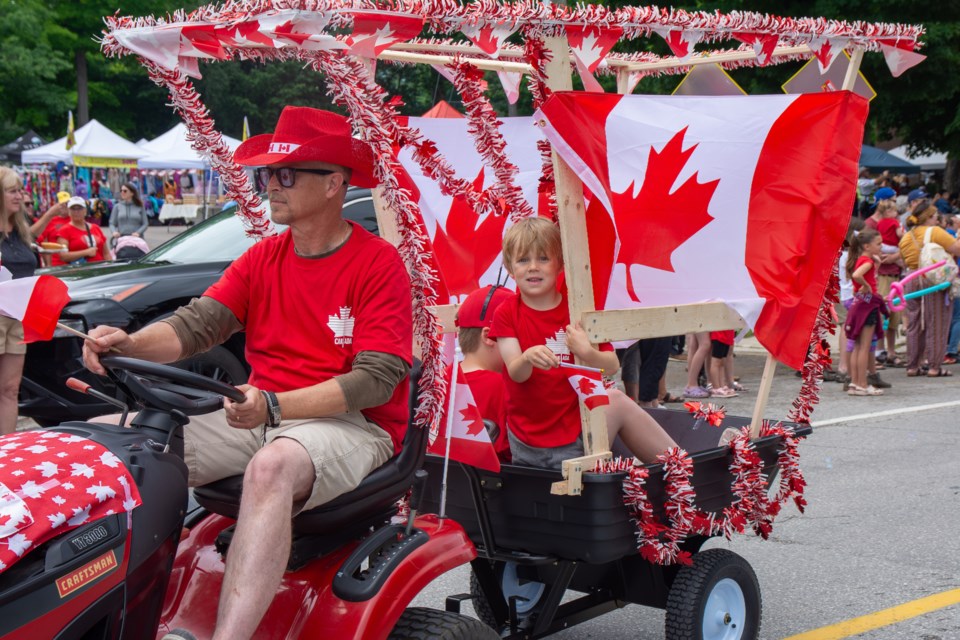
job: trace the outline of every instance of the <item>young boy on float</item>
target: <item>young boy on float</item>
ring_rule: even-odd
[[[499,431],[490,434],[496,452],[500,460],[507,463],[511,461],[509,441],[507,436],[506,395],[502,374],[503,362],[495,340],[489,337],[495,312],[503,301],[513,297],[514,293],[500,286],[493,285],[474,290],[460,306],[456,318],[459,345],[463,355],[461,369],[483,419],[494,421]]]
[[[572,364],[576,355],[583,365],[603,369],[606,375],[613,375],[620,365],[610,344],[593,347],[579,323],[571,325],[566,295],[557,284],[563,268],[559,228],[545,218],[528,218],[512,226],[505,235],[503,246],[504,265],[517,284],[517,294],[501,304],[494,317],[492,336],[496,339],[505,367],[503,378],[506,386],[508,434],[513,463],[559,469],[563,460],[584,455],[578,397],[559,368],[561,362]],[[626,448],[643,462],[652,462],[658,455],[676,444],[646,412],[621,392],[611,389],[606,414],[609,442],[619,435]]]

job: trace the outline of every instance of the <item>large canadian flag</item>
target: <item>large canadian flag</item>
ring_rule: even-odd
[[[419,190],[419,200],[424,226],[432,242],[441,282],[440,303],[455,302],[480,287],[495,283],[500,276],[502,237],[510,222],[507,216],[479,215],[468,206],[466,200],[443,194],[435,181],[425,175],[406,147],[399,153],[399,160]],[[450,162],[459,177],[469,180],[480,190],[494,184],[495,176],[474,147],[473,138],[468,132],[469,121],[465,119],[412,118],[408,124],[421,131],[426,139],[434,142],[439,153]],[[509,159],[518,169],[516,180],[527,202],[537,210],[539,199],[538,187],[543,163],[536,142],[543,140],[543,133],[531,117],[502,118],[500,130],[506,143],[506,152]]]
[[[815,318],[851,215],[867,101],[849,92],[783,96],[665,97],[565,92],[554,94],[535,116],[544,125],[546,136],[592,194],[587,220],[597,308],[616,309],[722,300],[754,327],[757,338],[776,358],[793,367],[802,366]]]
[[[446,456],[448,428],[452,436],[450,443],[450,459],[495,472],[500,472],[500,462],[485,426],[481,415],[459,363],[456,363],[457,373],[455,384],[449,385],[448,400],[440,423],[439,432],[431,435],[427,451],[438,456]],[[449,414],[451,390],[453,398],[453,414],[451,422]],[[448,367],[448,372],[452,372],[452,367]]]
[[[52,276],[45,275],[16,279],[11,279],[9,271],[0,265],[0,315],[13,318],[23,323],[25,343],[51,339],[63,308],[70,300],[67,287],[61,280]]]

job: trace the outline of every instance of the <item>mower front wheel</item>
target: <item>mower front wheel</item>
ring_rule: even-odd
[[[458,614],[426,608],[411,607],[404,611],[387,640],[496,640],[500,637],[493,629],[476,619]]]

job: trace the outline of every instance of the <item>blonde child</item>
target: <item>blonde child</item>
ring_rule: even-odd
[[[584,455],[577,396],[559,367],[561,362],[573,363],[575,355],[583,365],[604,369],[605,374],[612,375],[620,367],[616,355],[609,343],[594,348],[579,323],[571,324],[566,296],[557,286],[563,268],[559,230],[555,224],[543,218],[528,218],[511,227],[503,239],[503,263],[517,285],[518,295],[502,303],[495,314],[492,335],[496,340],[505,366],[504,379],[507,389],[507,412],[510,446],[514,464],[551,468],[559,468],[563,460]],[[645,462],[651,462],[661,453],[676,444],[646,412],[622,393],[610,391],[610,404],[605,412],[610,443],[618,434],[629,451]]]
[[[877,231],[870,229],[863,229],[853,240],[849,249],[845,267],[854,289],[854,299],[848,313],[844,327],[847,339],[855,341],[849,364],[851,380],[847,394],[854,396],[874,396],[883,395],[883,391],[868,383],[867,377],[871,347],[871,342],[875,336],[879,339],[883,337],[882,322],[880,316],[887,313],[886,307],[882,297],[877,292],[877,269],[882,251],[882,239]]]

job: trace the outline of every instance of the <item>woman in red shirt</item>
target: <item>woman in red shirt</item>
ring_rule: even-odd
[[[60,253],[60,258],[66,263],[76,265],[113,259],[106,242],[106,238],[98,225],[86,222],[85,218],[87,212],[86,203],[82,198],[75,196],[68,201],[69,223],[62,225],[58,232],[58,242],[68,247]]]

